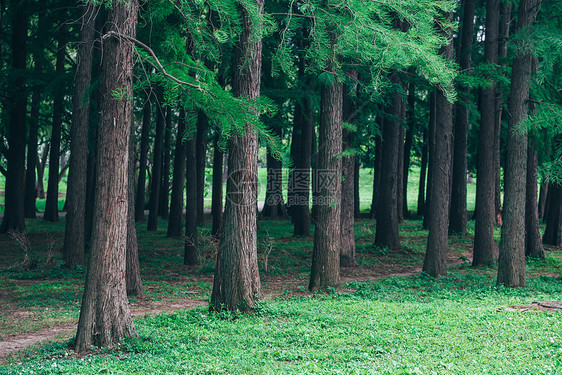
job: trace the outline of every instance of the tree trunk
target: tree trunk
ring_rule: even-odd
[[[341,158],[342,169],[341,188],[341,236],[340,267],[352,267],[357,266],[354,225],[355,175],[355,156],[346,156]],[[355,124],[355,117],[352,113],[356,110],[353,101],[357,93],[357,86],[356,82],[358,77],[357,71],[354,70],[349,73],[350,80],[353,85],[353,90],[350,94],[347,87],[343,96],[343,117],[351,124]],[[342,151],[351,150],[354,148],[354,135],[349,129],[343,129],[342,136]]]
[[[433,167],[431,175],[432,184],[429,209],[429,218],[428,222],[429,232],[424,262],[423,271],[434,277],[446,274],[448,241],[448,232],[450,201],[450,175],[451,171],[453,134],[452,104],[448,102],[443,92],[439,91],[436,94],[436,111],[435,146],[432,163]],[[446,59],[453,60],[453,50],[452,29],[446,29],[442,31],[445,37],[449,40],[449,44],[441,48],[440,54]],[[452,12],[447,17],[452,20]]]
[[[283,187],[282,164],[281,160],[276,159],[271,153],[270,147],[268,145],[267,158],[267,174],[266,193],[264,205],[262,212],[263,217],[281,218],[286,216],[286,210],[284,202],[282,189]],[[281,138],[281,130],[279,126],[273,124],[271,125],[272,133]],[[274,118],[272,122],[277,122],[279,124],[280,118]],[[294,173],[301,173],[297,169]],[[299,189],[294,189],[297,194]]]
[[[185,233],[184,262],[185,265],[196,265],[198,262],[197,249],[198,245],[197,226],[198,221],[197,208],[197,186],[198,188],[197,179],[197,134],[195,131],[186,142],[186,222]]]
[[[169,211],[170,181],[171,144],[171,137],[172,127],[171,123],[172,119],[172,108],[166,105],[166,113],[164,135],[163,151],[162,170],[162,175],[160,191],[159,214],[162,218],[167,219],[168,217]]]
[[[462,85],[458,88],[460,99],[455,109],[455,119],[452,184],[451,205],[449,228],[449,232],[464,234],[467,232],[467,144],[468,134],[470,89],[466,86]],[[471,76],[472,62],[472,51],[474,27],[475,0],[463,0],[463,12],[462,29],[458,61],[460,65],[460,70]]]
[[[243,135],[235,135],[229,140],[228,175],[226,199],[226,208],[224,214],[224,226],[218,253],[210,309],[215,311],[229,310],[252,311],[257,299],[261,298],[261,286],[257,258],[256,196],[257,190],[257,155],[258,143],[257,136],[251,124],[246,124]],[[248,10],[240,6],[240,10],[243,21],[243,27],[237,44],[234,75],[232,85],[235,97],[257,98],[260,93],[260,85],[262,50],[262,42],[260,37],[253,36],[253,32],[262,30],[262,24],[252,24],[260,18],[250,18]],[[263,12],[264,0],[256,0],[254,11]]]
[[[554,183],[550,183],[548,190],[549,209],[545,212],[546,226],[543,238],[543,243],[547,245],[558,246],[562,246],[562,186]]]
[[[73,101],[72,124],[70,132],[71,141],[70,146],[69,174],[67,182],[67,212],[65,228],[65,235],[63,249],[63,259],[67,267],[85,266],[85,224],[86,190],[90,104],[90,99],[87,93],[90,88],[91,80],[93,52],[93,43],[95,28],[95,15],[98,8],[92,5],[82,5],[82,21],[77,52],[77,63]]]
[[[126,290],[128,296],[143,296],[143,287],[140,272],[137,235],[135,224],[135,214],[134,210],[135,198],[135,160],[134,137],[134,127],[133,111],[131,108],[131,131],[129,135],[129,154],[127,170],[128,183],[127,192],[128,203],[127,218],[126,258]]]
[[[343,86],[334,75],[334,82],[330,85],[322,85],[321,90],[321,101],[318,155],[318,198],[323,201],[317,203],[317,215],[314,236],[314,243],[309,290],[324,289],[331,287],[340,287],[340,276],[339,272],[340,264],[341,232],[341,182],[342,160],[339,156],[342,150],[343,100]]]
[[[182,228],[184,206],[183,201],[183,193],[186,176],[186,161],[187,143],[184,139],[186,131],[185,109],[181,106],[179,114],[178,125],[175,148],[174,163],[170,209],[169,213],[167,235],[169,237],[177,237],[181,236]]]
[[[152,175],[149,202],[149,213],[147,227],[147,231],[155,231],[157,230],[161,183],[162,171],[163,143],[165,119],[165,110],[163,106],[164,98],[163,87],[157,87],[156,126],[153,155]]]
[[[541,241],[541,237],[539,229],[538,204],[537,195],[537,180],[538,176],[537,169],[537,153],[535,147],[535,140],[531,138],[529,142],[529,146],[527,152],[527,167],[525,211],[525,254],[527,257],[545,259],[544,247]]]
[[[126,265],[128,198],[128,177],[129,139],[132,117],[132,83],[134,48],[133,44],[111,35],[104,40],[103,47],[102,78],[102,96],[100,125],[98,146],[99,150],[94,228],[92,235],[92,247],[74,350],[79,353],[89,350],[92,345],[103,347],[115,345],[125,337],[137,336],[127,300],[125,275]],[[115,32],[131,37],[135,36],[136,22],[138,5],[135,0],[131,0],[127,6],[119,2],[114,2],[109,12],[108,24],[110,32]],[[111,94],[116,90],[124,90],[125,94],[119,101]]]
[[[12,37],[11,42],[12,51],[11,56],[11,67],[14,73],[13,81],[9,82],[8,113],[9,118],[8,139],[9,150],[7,154],[8,166],[5,187],[5,210],[0,229],[0,233],[5,233],[10,230],[21,231],[26,230],[24,215],[24,194],[25,156],[27,95],[25,83],[26,57],[26,49],[28,26],[27,1],[10,0]]]
[[[135,222],[144,222],[145,218],[144,209],[145,211],[145,199],[146,177],[149,142],[149,136],[152,113],[150,95],[148,93],[143,108],[143,120],[141,133],[140,148],[139,168],[136,193],[135,206]]]
[[[392,117],[388,117],[384,119],[384,141],[382,144],[382,151],[381,174],[379,192],[377,199],[376,218],[377,225],[376,226],[375,245],[392,249],[400,249],[400,243],[398,232],[397,185],[398,161],[400,126],[395,119],[399,117],[399,112],[402,99],[400,93],[395,91],[392,95],[392,102],[391,106],[388,110],[392,113]],[[395,84],[401,84],[395,73],[391,78]]]
[[[214,237],[219,238],[222,231],[223,200],[223,165],[224,153],[219,147],[219,135],[217,132],[215,143],[213,158],[213,171],[212,194],[212,211],[213,223],[211,232]]]
[[[206,115],[201,112],[199,116],[199,120],[197,124],[197,143],[196,147],[197,169],[197,221],[198,225],[204,225],[204,207],[205,185],[205,176],[207,145],[208,136],[207,136],[209,121]]]
[[[360,172],[361,166],[360,155],[355,155],[354,168],[354,199],[353,203],[354,209],[354,218],[361,218],[360,205],[360,194],[359,190],[360,178]]]
[[[377,214],[377,210],[380,187],[383,150],[383,141],[384,136],[383,132],[384,128],[384,119],[380,116],[377,121],[380,127],[380,135],[376,137],[375,142],[375,148],[374,153],[375,153],[373,173],[373,190],[371,207],[370,214],[370,219],[375,219]]]
[[[408,107],[407,114],[408,124],[408,128],[404,145],[404,154],[403,177],[403,190],[404,194],[403,211],[403,217],[407,218],[410,216],[408,208],[408,202],[407,198],[408,184],[409,173],[411,153],[411,149],[413,141],[413,136],[416,129],[415,112],[415,86],[413,82],[409,84]]]
[[[38,139],[39,121],[41,101],[41,87],[35,87],[32,94],[30,115],[29,122],[29,128],[27,156],[24,195],[24,209],[26,218],[35,219],[37,210],[36,205],[37,194],[36,185],[37,181],[36,174],[36,163],[38,159]],[[42,74],[44,56],[42,50],[34,54],[34,71],[38,76]]]
[[[518,123],[528,115],[528,100],[531,74],[532,52],[523,50],[514,59],[512,67],[511,89],[509,99],[509,115],[506,157],[504,205],[504,216],[499,249],[499,261],[497,283],[503,285],[513,287],[524,287],[526,283],[525,256],[525,207],[522,203],[525,199],[526,192],[527,154],[527,132],[516,131]],[[519,4],[517,30],[524,32],[529,32],[529,27],[534,23],[540,4],[540,0],[522,0]]]
[[[418,189],[417,210],[417,215],[420,216],[424,215],[425,199],[425,192],[426,176],[428,156],[428,134],[427,129],[424,129],[423,134],[423,143],[421,153],[422,154],[420,172],[420,177]]]
[[[435,149],[436,127],[436,94],[433,90],[429,95],[429,105],[430,107],[429,112],[428,139],[428,157],[427,180],[426,195],[424,207],[424,215],[422,225],[424,229],[428,229],[429,225],[430,207],[431,203],[433,180],[433,171],[435,168]]]
[[[538,212],[539,218],[544,220],[546,216],[545,215],[546,201],[547,201],[549,182],[548,184],[548,179],[543,179],[540,189],[538,207]]]
[[[398,223],[400,224],[403,222],[404,202],[404,198],[405,194],[404,189],[404,154],[405,144],[404,146],[405,138],[405,129],[403,123],[405,113],[402,109],[404,106],[403,99],[401,96],[400,107],[400,114],[399,135],[398,149],[397,160],[397,170],[396,174],[397,178],[396,184],[397,194],[397,203],[396,203]]]
[[[62,120],[64,109],[64,96],[66,88],[62,85],[58,85],[54,92],[53,107],[53,117],[49,158],[49,173],[47,195],[44,216],[44,221],[54,222],[58,222],[58,194],[60,150],[62,124]],[[58,32],[58,39],[56,57],[56,73],[58,77],[62,77],[65,71],[64,64],[65,64],[66,38],[66,33],[64,24],[60,24]]]
[[[477,184],[475,214],[475,230],[473,254],[473,266],[490,265],[495,264],[498,256],[497,248],[494,239],[494,226],[496,222],[495,195],[495,181],[496,175],[495,156],[495,104],[496,82],[491,76],[487,79],[492,81],[492,86],[482,89],[480,100],[480,107],[481,117],[478,141]],[[496,64],[498,60],[498,39],[500,0],[487,0],[486,11],[485,61],[489,64]]]

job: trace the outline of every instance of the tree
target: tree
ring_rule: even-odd
[[[62,124],[64,108],[64,100],[65,88],[63,82],[59,82],[55,91],[53,101],[53,115],[51,136],[49,158],[49,175],[47,193],[47,198],[45,208],[44,217],[45,221],[58,222],[58,196],[60,148],[61,140]],[[66,28],[63,20],[58,28],[58,37],[56,59],[56,72],[58,81],[62,81],[65,72],[66,44]]]
[[[434,277],[446,274],[447,259],[449,214],[450,202],[450,176],[452,157],[453,128],[452,119],[452,105],[443,91],[439,90],[436,94],[436,108],[435,119],[436,123],[435,136],[434,168],[431,175],[432,185],[430,201],[428,226],[429,230],[426,253],[423,266],[423,271]],[[453,60],[453,51],[452,28],[442,29],[443,36],[450,42],[441,49],[441,53],[446,59]],[[447,18],[452,20],[452,12]]]
[[[478,147],[477,184],[475,218],[475,231],[472,266],[488,265],[495,264],[497,259],[497,250],[493,235],[494,226],[496,222],[495,213],[495,179],[496,173],[494,160],[494,137],[496,116],[495,112],[496,82],[492,77],[486,77],[491,81],[491,85],[482,90],[480,100],[480,111],[481,115],[480,128],[478,136]],[[498,64],[498,40],[500,0],[486,0],[486,26],[485,49],[485,60],[487,64]]]
[[[77,64],[75,76],[75,84],[73,100],[72,122],[70,132],[70,159],[69,174],[67,182],[67,213],[65,227],[65,235],[63,249],[63,258],[67,266],[72,267],[85,264],[85,222],[86,190],[88,146],[88,139],[90,108],[90,101],[87,92],[90,88],[93,56],[93,43],[95,28],[95,16],[98,8],[90,4],[83,4],[82,9],[82,19],[77,50]]]
[[[549,208],[547,211],[546,220],[546,226],[543,238],[543,243],[548,245],[557,246],[562,245],[562,186],[555,183],[550,183],[548,190],[549,190]]]
[[[462,97],[455,109],[455,118],[453,160],[452,191],[451,198],[451,207],[449,227],[449,232],[465,234],[467,230],[467,182],[466,178],[467,172],[467,145],[469,114],[469,97],[470,91],[468,87],[464,86],[459,86],[459,92]],[[463,0],[462,5],[463,14],[461,31],[460,51],[458,59],[461,71],[468,75],[471,75],[472,51],[474,28],[475,0]]]
[[[257,260],[256,196],[257,182],[257,135],[249,122],[229,140],[228,172],[224,225],[217,260],[210,309],[215,311],[230,310],[251,311],[257,299],[261,298],[261,286]],[[246,3],[241,3],[239,9],[242,20],[242,31],[237,42],[234,75],[232,85],[234,95],[252,100],[258,97],[260,93],[263,21],[262,17],[264,0],[256,0]]]
[[[11,62],[10,87],[8,103],[9,116],[8,141],[9,150],[7,154],[8,163],[5,190],[5,210],[0,229],[0,233],[5,233],[10,230],[25,231],[23,191],[24,185],[26,128],[26,117],[27,95],[25,84],[25,75],[27,50],[26,50],[28,26],[27,1],[11,0],[10,4],[12,32],[11,41]]]
[[[185,233],[184,256],[184,265],[195,265],[199,262],[197,256],[198,238],[197,228],[198,220],[197,202],[198,200],[197,161],[197,145],[198,139],[196,130],[190,133],[190,137],[186,142],[186,220]],[[201,114],[197,117],[200,119]]]
[[[125,273],[126,262],[128,199],[128,179],[129,139],[132,117],[132,87],[134,46],[126,38],[135,36],[137,19],[138,2],[132,0],[127,4],[115,1],[109,11],[108,33],[104,36],[102,70],[102,95],[99,139],[98,148],[98,169],[96,187],[95,216],[92,238],[91,253],[76,338],[75,351],[82,352],[89,350],[91,346],[112,346],[125,337],[137,336],[127,299]]]
[[[156,129],[154,142],[153,155],[152,174],[149,201],[149,213],[147,225],[147,231],[156,231],[158,218],[159,208],[160,194],[162,171],[163,143],[165,119],[164,94],[164,88],[158,85],[156,95]]]
[[[212,235],[218,238],[222,230],[223,200],[223,165],[224,153],[219,147],[219,134],[216,135],[213,156],[213,168],[212,191],[212,215],[213,219],[212,230]]]
[[[525,206],[521,203],[525,201],[526,187],[527,159],[527,132],[518,128],[519,122],[528,116],[528,99],[531,76],[532,58],[532,51],[521,45],[513,61],[509,102],[509,114],[505,177],[504,216],[499,249],[499,261],[497,283],[512,287],[524,287],[526,283],[525,262]],[[540,0],[522,0],[519,4],[517,25],[516,30],[526,34],[534,22],[540,6]]]
[[[162,176],[160,190],[159,215],[167,220],[169,212],[170,180],[171,146],[172,120],[172,108],[169,106],[165,106],[166,112],[164,134],[162,168]]]
[[[321,86],[321,101],[318,154],[318,196],[322,198],[322,202],[317,202],[317,215],[314,236],[314,242],[309,290],[324,289],[331,287],[340,287],[340,275],[341,221],[341,179],[342,161],[339,155],[342,150],[343,102],[343,85],[331,71],[331,82],[327,82]]]
[[[143,108],[143,118],[140,145],[140,149],[139,168],[135,202],[135,222],[143,222],[145,219],[144,208],[145,210],[145,197],[146,177],[149,141],[149,136],[152,113],[150,94],[147,93]]]
[[[167,237],[178,237],[181,235],[181,231],[183,218],[183,192],[185,184],[187,143],[184,138],[186,134],[185,109],[181,106],[179,114],[178,125],[173,165],[173,170],[172,187],[170,207],[168,222]]]
[[[544,247],[541,241],[541,237],[539,229],[538,204],[537,195],[537,154],[535,146],[535,141],[531,136],[527,152],[527,173],[526,186],[525,209],[525,255],[532,258],[545,259]]]

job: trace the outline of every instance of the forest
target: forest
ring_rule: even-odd
[[[25,373],[499,373],[557,373],[562,371],[562,282],[562,2],[555,0],[285,0],[0,0],[0,210],[0,374]]]

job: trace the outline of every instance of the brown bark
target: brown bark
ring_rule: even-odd
[[[499,261],[497,283],[503,285],[513,287],[524,287],[526,283],[525,256],[525,206],[521,203],[525,200],[526,190],[527,156],[527,132],[517,131],[517,124],[528,115],[528,100],[531,74],[532,56],[531,51],[522,51],[514,59],[512,67],[511,88],[509,99],[508,133],[506,155],[504,206],[504,213],[499,252]],[[541,0],[522,0],[519,4],[517,31],[528,32],[529,28],[534,22]]]
[[[317,202],[317,215],[314,236],[314,243],[309,290],[326,289],[330,287],[340,287],[340,276],[339,272],[340,264],[341,232],[341,182],[342,160],[338,155],[342,152],[343,86],[334,75],[334,82],[329,85],[322,85],[321,90],[321,101],[318,154],[318,198],[323,202]]]
[[[5,190],[5,210],[0,229],[0,233],[5,233],[11,230],[22,231],[26,229],[24,217],[24,194],[25,154],[26,132],[26,116],[27,96],[24,73],[26,68],[26,50],[28,23],[27,1],[10,0],[12,34],[11,39],[11,67],[14,72],[18,72],[9,84],[8,113],[9,118],[8,139],[9,150],[7,154],[8,163]]]
[[[162,171],[163,145],[165,118],[165,109],[163,105],[164,99],[163,87],[157,87],[156,114],[156,127],[153,153],[152,174],[149,201],[149,213],[147,225],[147,231],[157,231],[160,194]]]
[[[89,4],[82,6],[82,23],[80,31],[77,55],[77,63],[73,101],[72,123],[70,133],[71,140],[70,147],[69,174],[67,182],[67,212],[65,228],[65,235],[63,249],[63,257],[66,267],[85,266],[85,224],[86,190],[90,104],[89,96],[86,94],[90,87],[91,81],[93,50],[93,43],[95,28],[95,16],[97,7]]]
[[[431,202],[433,179],[432,175],[435,168],[435,154],[436,120],[436,94],[433,90],[429,95],[429,104],[430,108],[429,112],[428,139],[428,159],[427,178],[426,195],[424,207],[424,215],[422,225],[424,229],[428,229],[429,223],[430,210],[429,209]]]
[[[126,292],[126,254],[127,240],[129,139],[132,117],[132,86],[134,47],[131,43],[114,35],[105,38],[103,45],[102,80],[102,98],[98,146],[99,150],[94,228],[92,235],[92,247],[77,333],[75,347],[75,351],[80,353],[89,350],[92,345],[103,347],[115,345],[124,338],[137,335],[129,308]],[[127,5],[115,1],[109,11],[108,30],[131,37],[135,36],[138,5],[135,0],[131,0]],[[112,94],[117,89],[124,90],[124,96],[117,101]]]
[[[530,138],[527,153],[527,170],[526,187],[525,210],[525,254],[527,257],[545,259],[544,247],[541,241],[541,237],[539,229],[538,202],[537,197],[537,181],[538,177],[537,168],[537,153],[535,147],[535,140]]]
[[[215,144],[213,158],[213,171],[212,194],[212,215],[213,219],[212,232],[211,230],[212,235],[218,238],[222,230],[223,202],[223,165],[224,153],[219,147],[219,137],[218,133],[215,140]]]
[[[470,89],[464,85],[458,88],[460,100],[455,109],[454,142],[451,205],[449,228],[449,232],[464,234],[467,230],[467,145],[468,133]],[[474,27],[475,0],[463,0],[463,13],[462,28],[460,46],[460,51],[458,59],[461,71],[468,75],[471,75],[472,63],[472,51]]]
[[[184,209],[183,200],[183,194],[186,172],[186,161],[187,143],[184,139],[186,129],[185,114],[184,108],[182,107],[179,114],[178,125],[175,148],[174,163],[170,209],[168,220],[167,237],[177,237],[181,236],[182,231],[183,213]]]
[[[233,136],[229,142],[228,170],[229,174],[227,183],[226,204],[224,215],[224,226],[218,253],[210,309],[214,311],[229,310],[251,311],[257,299],[261,298],[261,286],[257,258],[256,198],[257,188],[257,153],[258,143],[257,136],[250,123],[245,125],[244,134]],[[242,32],[237,42],[235,68],[232,86],[234,95],[238,97],[257,98],[260,93],[260,84],[262,49],[261,38],[252,37],[252,29],[260,31],[262,25],[252,23],[247,10],[240,6],[240,10],[243,22]],[[263,12],[264,0],[255,0],[256,11]]]
[[[145,211],[145,199],[146,177],[149,142],[149,136],[152,113],[150,95],[147,95],[143,108],[143,120],[141,133],[139,167],[135,203],[135,222],[144,222],[145,218],[144,209]]]
[[[49,173],[47,193],[44,216],[44,221],[54,222],[58,222],[58,194],[60,149],[62,126],[62,120],[64,109],[64,96],[66,88],[62,85],[58,85],[54,92],[53,105],[53,115],[51,136],[49,158]],[[55,71],[57,76],[62,77],[65,71],[66,29],[63,22],[58,28],[58,37],[56,57],[56,67]]]
[[[496,82],[492,77],[487,77],[492,83],[490,87],[482,89],[480,101],[481,120],[478,141],[477,183],[475,217],[475,232],[473,254],[473,266],[488,265],[495,264],[498,256],[498,251],[493,236],[494,226],[496,222],[495,195],[495,180],[496,176],[495,153],[495,129],[496,125],[495,104]],[[498,60],[498,40],[500,0],[487,0],[486,11],[485,61],[489,64],[496,64]]]
[[[359,189],[360,177],[360,172],[361,166],[360,155],[356,155],[354,163],[354,199],[353,203],[354,209],[354,218],[361,218],[360,205],[360,193]]]
[[[431,178],[432,182],[429,210],[428,226],[429,232],[425,257],[423,267],[423,271],[434,277],[447,274],[446,266],[448,243],[448,232],[450,200],[450,175],[451,171],[453,134],[452,104],[448,102],[443,92],[439,90],[436,94],[435,133],[435,142]],[[448,45],[442,47],[440,52],[445,59],[453,60],[453,50],[452,29],[443,30],[443,34],[449,41]],[[452,20],[452,13],[447,17]]]

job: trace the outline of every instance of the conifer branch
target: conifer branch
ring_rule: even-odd
[[[121,38],[129,41],[134,43],[138,45],[147,51],[153,58],[155,63],[155,67],[161,71],[164,76],[181,85],[184,85],[198,90],[203,92],[203,88],[199,85],[197,85],[187,82],[183,81],[176,77],[168,73],[157,57],[155,53],[149,46],[135,38],[113,31],[110,31],[102,37],[102,40],[111,37]]]

